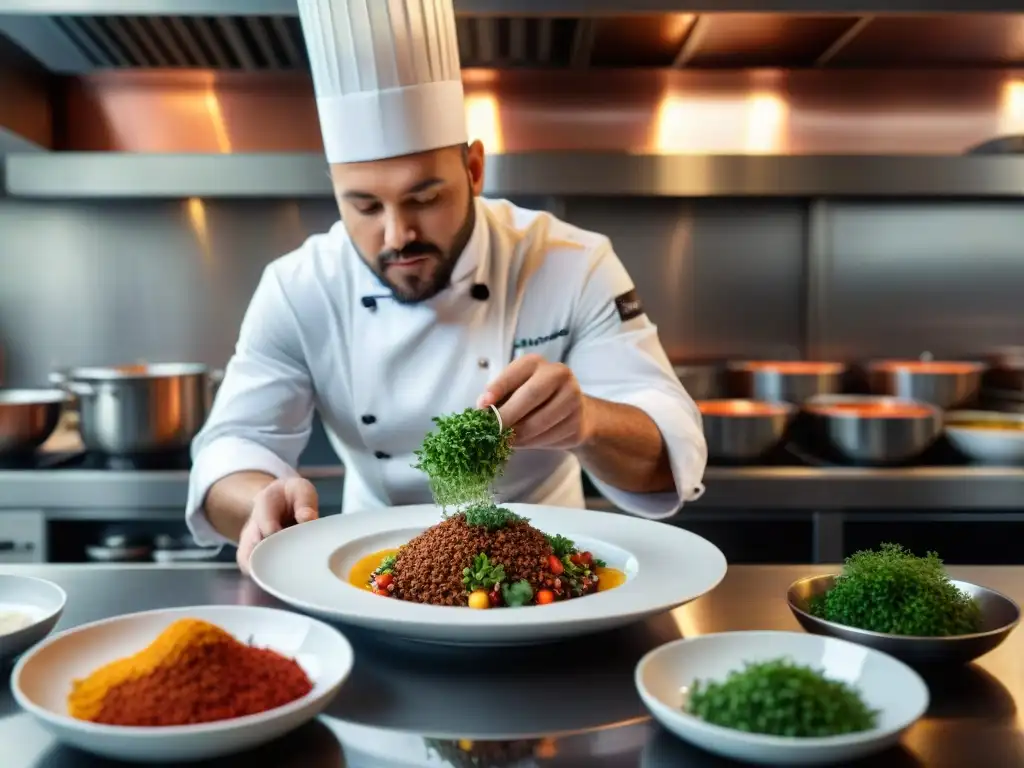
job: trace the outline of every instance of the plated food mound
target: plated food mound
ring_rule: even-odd
[[[572,541],[562,536],[549,536],[530,525],[528,519],[493,504],[482,503],[450,515],[396,550],[370,555],[373,570],[364,576],[358,563],[351,579],[364,579],[361,585],[378,594],[413,602],[444,606],[467,606],[479,609],[545,604],[590,594],[601,588],[608,589],[623,583],[625,575],[593,557],[591,553],[578,550]]]
[[[841,681],[829,679],[822,672],[783,658],[747,664],[743,670],[730,672],[723,681],[694,681],[683,710],[711,724],[746,732],[786,737],[819,738],[866,731],[877,726],[878,711],[867,707],[856,689]]]
[[[314,686],[298,663],[271,650],[244,644],[216,625],[196,619],[181,619],[171,624],[145,649],[99,668],[84,679],[75,681],[68,697],[68,713],[75,718],[102,724],[122,726],[177,726],[224,720],[264,712],[297,700],[310,692]]]
[[[828,621],[865,630],[902,636],[944,637],[980,632],[982,621],[980,607],[973,598],[956,587],[947,576],[942,562],[936,553],[930,552],[924,557],[917,557],[899,545],[888,543],[882,545],[879,551],[868,550],[857,552],[846,560],[843,571],[828,592],[813,599],[809,607],[811,615]]]

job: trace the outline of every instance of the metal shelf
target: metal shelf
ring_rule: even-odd
[[[1024,197],[1024,156],[741,156],[631,155],[623,153],[535,152],[488,157],[485,194],[492,196],[533,195],[699,197]],[[174,155],[86,152],[10,153],[6,163],[6,191],[11,197],[52,199],[113,198],[298,198],[331,196],[331,189],[323,156],[315,153],[278,154]]]
[[[984,513],[1024,513],[1024,469],[979,467],[896,469],[734,468],[710,468],[705,472],[706,495],[686,508],[695,511],[741,510],[842,512],[849,515],[866,515],[882,511],[889,513],[897,511],[925,515],[942,511],[978,515]],[[188,473],[175,471],[59,470],[0,470],[0,484],[5,490],[0,502],[0,517],[7,510],[39,509],[63,518],[88,517],[100,510],[111,517],[136,514],[141,509],[183,510],[187,495]],[[322,510],[341,506],[344,481],[342,466],[301,469],[318,489]],[[588,499],[588,506],[607,509],[612,506],[600,499]]]

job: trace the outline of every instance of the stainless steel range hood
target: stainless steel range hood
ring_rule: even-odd
[[[1024,131],[1024,8],[1015,0],[455,0],[467,95],[480,105],[489,148],[488,193],[708,196],[947,195],[1004,197],[1024,195],[1024,157],[963,156],[968,148],[999,135]],[[7,139],[7,179],[0,192],[27,197],[321,196],[331,194],[323,169],[318,127],[294,0],[0,0],[0,47],[13,46],[36,62],[49,84],[35,93],[52,113],[48,125],[23,135],[51,152],[23,153]],[[11,127],[17,99],[0,100],[0,129]]]
[[[1024,63],[1024,17],[1019,0],[614,0],[457,0],[461,59],[465,67],[580,69],[589,67],[686,68],[829,67],[998,67]],[[307,66],[293,0],[5,0],[0,6],[0,30],[54,73],[83,73],[99,69],[192,68],[241,71],[304,71]]]

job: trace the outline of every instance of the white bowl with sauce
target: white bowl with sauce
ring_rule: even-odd
[[[0,663],[6,663],[27,650],[50,634],[62,615],[67,598],[63,589],[50,581],[28,576],[0,574]]]
[[[952,411],[945,415],[945,433],[950,443],[958,450],[973,460],[981,463],[1016,466],[1024,464],[1024,414],[983,411]]]
[[[929,705],[929,691],[921,676],[907,665],[879,651],[836,638],[781,631],[738,631],[704,635],[671,642],[651,651],[641,659],[636,668],[635,683],[644,704],[663,727],[680,738],[704,750],[727,758],[759,764],[787,766],[840,764],[896,747],[904,732],[924,715]],[[819,670],[827,678],[841,681],[857,690],[865,704],[878,712],[875,727],[861,732],[825,737],[804,738],[758,734],[715,725],[685,711],[688,691],[695,681],[724,680],[731,671],[743,669],[744,665],[781,658]]]

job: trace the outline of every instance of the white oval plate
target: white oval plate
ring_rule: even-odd
[[[796,632],[752,631],[711,634],[671,642],[646,654],[637,665],[635,681],[640,696],[657,721],[675,735],[706,750],[728,758],[768,765],[823,765],[854,760],[896,746],[904,732],[927,711],[930,696],[924,680],[908,666],[883,653],[839,639]],[[818,668],[829,678],[841,680],[856,687],[868,706],[880,711],[877,728],[860,733],[820,738],[798,738],[753,734],[710,724],[683,711],[684,689],[697,680],[723,680],[730,671],[741,669],[745,662],[764,661],[787,656],[795,662]]]
[[[484,610],[416,604],[379,596],[346,582],[352,566],[364,555],[403,544],[443,518],[435,505],[396,507],[330,516],[289,528],[262,541],[255,549],[250,563],[252,579],[266,592],[296,608],[321,617],[423,641],[453,645],[506,645],[539,643],[616,628],[687,603],[713,589],[725,576],[727,565],[724,555],[710,542],[681,528],[620,514],[522,504],[506,504],[507,508],[530,519],[531,524],[548,534],[561,534],[627,574],[627,582],[614,590],[548,605]]]
[[[301,614],[267,608],[243,606],[200,606],[129,614],[73,628],[49,638],[19,660],[11,675],[12,692],[17,703],[60,741],[91,753],[118,760],[150,763],[200,760],[231,754],[269,742],[312,720],[327,706],[354,666],[351,644],[337,630]],[[171,623],[186,616],[214,623],[244,642],[251,638],[254,645],[270,648],[297,660],[314,684],[313,690],[299,700],[263,713],[216,722],[194,725],[158,727],[109,726],[78,720],[67,714],[66,699],[74,679],[81,679],[101,665],[135,653],[147,646]]]
[[[0,627],[0,663],[9,661],[47,636],[53,629],[62,615],[68,597],[63,589],[52,582],[38,578],[16,575],[0,575],[0,615],[9,611],[29,616],[30,623],[11,632],[6,632]]]

